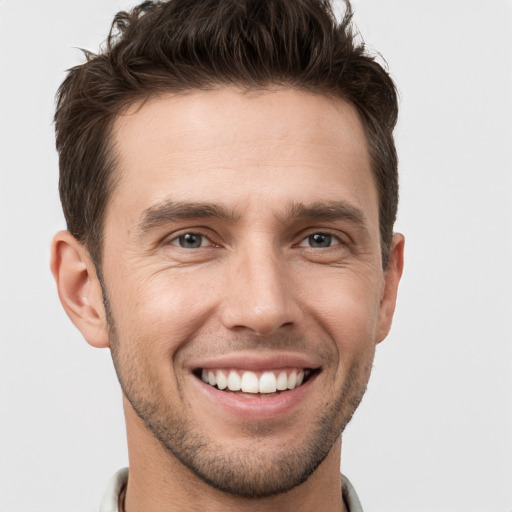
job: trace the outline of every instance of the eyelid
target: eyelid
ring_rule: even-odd
[[[200,249],[210,247],[215,247],[221,245],[212,240],[212,235],[206,234],[204,228],[191,228],[187,229],[183,229],[169,235],[164,238],[161,243],[163,246],[167,245],[171,245],[180,249],[185,249],[180,246],[178,240],[181,237],[188,234],[199,236],[208,241],[209,243],[205,245],[202,245],[196,249]]]
[[[188,234],[196,236],[201,238],[201,244],[197,247],[192,247],[187,250],[194,249],[204,248],[206,245],[202,242],[206,241],[210,242],[210,245],[212,243],[207,236],[203,235],[204,234],[189,232],[187,232],[180,235],[176,236],[169,241],[168,244],[178,247],[183,248],[179,243],[179,239],[183,237]]]
[[[210,234],[206,234],[205,231],[212,231],[202,227],[194,227],[187,229],[182,229],[167,236],[162,240],[161,245],[171,245],[175,247],[181,248],[178,242],[179,238],[187,234],[191,234],[202,237],[209,242],[207,245],[202,245],[197,248],[216,247],[220,247],[222,244],[222,240],[216,233]],[[330,235],[336,243],[334,243],[329,247],[323,248],[326,249],[342,245],[346,246],[350,244],[350,236],[337,230],[317,228],[313,228],[305,231],[299,235],[300,237],[299,241],[292,246],[297,247],[308,247],[305,243],[310,236],[317,234]],[[212,239],[216,237],[221,239],[217,242]]]
[[[298,243],[294,244],[295,247],[309,247],[303,243],[311,236],[317,234],[328,235],[332,237],[337,243],[332,244],[330,247],[323,248],[328,249],[332,247],[336,247],[340,245],[348,246],[348,240],[344,240],[342,234],[338,231],[333,232],[333,230],[327,229],[312,229],[302,234],[301,233],[301,238]]]

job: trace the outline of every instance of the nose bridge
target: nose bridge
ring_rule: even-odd
[[[225,326],[231,329],[240,330],[247,330],[260,335],[269,335],[286,325],[290,325],[296,322],[299,310],[295,301],[294,292],[290,282],[290,273],[285,260],[270,240],[266,240],[262,237],[256,238],[250,243],[246,243],[234,257],[233,265],[229,274],[222,314]]]

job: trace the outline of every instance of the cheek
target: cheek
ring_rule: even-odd
[[[138,278],[131,274],[132,278],[116,283],[111,300],[111,308],[120,340],[138,344],[136,349],[147,351],[167,357],[184,343],[191,339],[212,313],[214,306],[213,294],[200,285],[200,280],[191,272],[178,278],[170,272],[161,271],[151,276]]]
[[[304,308],[308,310],[322,328],[336,343],[338,351],[344,354],[364,352],[373,348],[377,340],[381,284],[377,273],[367,269],[360,272],[349,271],[348,269],[331,269],[330,275],[316,275],[315,285],[303,290],[302,297]]]

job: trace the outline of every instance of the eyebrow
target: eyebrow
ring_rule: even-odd
[[[167,199],[153,205],[143,211],[138,226],[138,231],[140,235],[167,223],[185,220],[207,218],[215,218],[233,222],[240,219],[240,215],[222,205],[213,203],[193,202],[181,202]],[[346,220],[367,230],[365,214],[360,209],[343,201],[330,201],[326,202],[317,202],[310,204],[297,203],[293,202],[286,206],[278,216],[284,222],[292,220],[307,221],[315,220],[324,221],[331,221]]]
[[[170,222],[174,222],[182,220],[205,218],[216,218],[233,221],[239,219],[238,215],[221,205],[210,203],[191,202],[193,203],[178,202],[171,200],[164,200],[144,210],[141,215],[141,219],[138,225],[138,231],[141,234]]]
[[[327,202],[317,202],[307,205],[300,203],[292,203],[288,209],[287,217],[303,220],[316,220],[331,221],[346,220],[365,228],[367,224],[366,217],[362,210],[343,201],[329,201]]]

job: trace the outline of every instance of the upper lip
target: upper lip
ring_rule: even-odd
[[[236,352],[238,353],[228,354],[196,361],[191,366],[193,370],[204,369],[234,368],[244,370],[260,371],[283,368],[305,368],[315,370],[321,367],[320,361],[316,357],[309,355],[294,353],[276,353],[269,355],[250,353]]]

